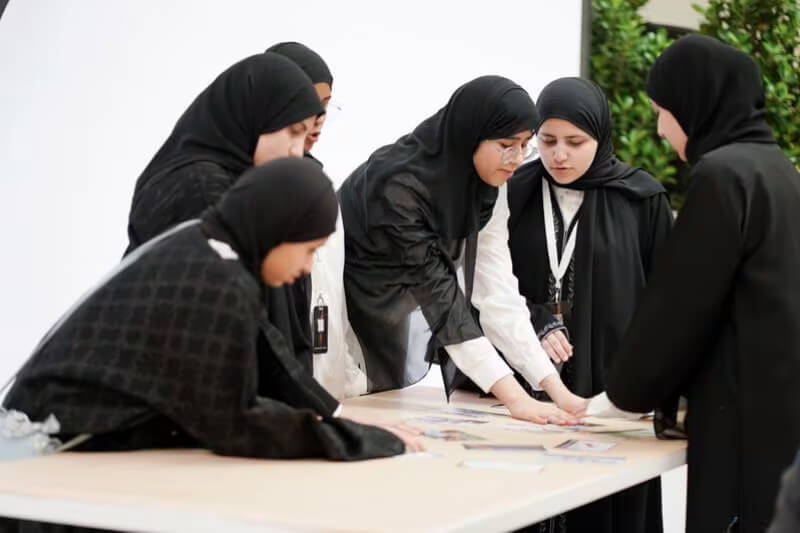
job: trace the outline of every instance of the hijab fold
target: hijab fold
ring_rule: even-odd
[[[510,137],[524,131],[533,131],[538,125],[538,117],[533,103],[527,92],[511,80],[498,76],[483,76],[470,81],[457,89],[446,105],[393,144],[378,149],[350,178],[365,181],[364,209],[366,225],[370,226],[370,207],[381,201],[387,182],[396,175],[407,173],[413,176],[425,192],[423,200],[433,217],[437,233],[447,240],[461,239],[475,232],[487,222],[492,213],[498,189],[482,181],[473,166],[473,154],[482,140]]]

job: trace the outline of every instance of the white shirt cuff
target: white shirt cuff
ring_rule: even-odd
[[[544,351],[544,357],[538,356],[528,357],[522,365],[517,369],[529,384],[536,390],[541,390],[541,381],[550,375],[557,374],[557,370]],[[543,352],[543,348],[538,348]]]
[[[590,399],[585,414],[587,416],[611,418],[637,419],[641,418],[642,414],[625,411],[618,408],[612,403],[605,392],[604,392]]]
[[[505,376],[512,374],[511,369],[500,357],[491,343],[486,337],[480,337],[459,344],[445,346],[446,351],[457,367],[484,391],[488,393],[492,386]]]
[[[341,414],[342,410],[342,404],[340,403],[337,408],[332,414],[331,416],[334,418],[338,418]]]

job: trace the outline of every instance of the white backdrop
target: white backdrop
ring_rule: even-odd
[[[461,0],[457,3],[410,0],[387,2],[308,0],[302,2],[163,0],[11,0],[0,21],[0,241],[3,253],[0,269],[0,381],[15,371],[44,332],[75,299],[118,260],[125,246],[127,213],[135,179],[169,133],[180,113],[219,72],[238,60],[283,40],[300,40],[322,54],[334,72],[334,98],[344,109],[327,128],[314,151],[338,185],[376,147],[396,139],[440,107],[458,85],[476,76],[489,73],[509,76],[535,95],[552,78],[579,73],[580,58],[581,0],[493,3]]]

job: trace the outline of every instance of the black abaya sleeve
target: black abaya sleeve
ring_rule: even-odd
[[[530,299],[526,299],[526,303],[531,315],[531,320],[537,335],[540,340],[555,330],[567,330],[562,322],[552,314],[546,306],[534,302]]]
[[[649,217],[649,222],[641,227],[649,230],[649,234],[645,238],[642,248],[643,256],[643,263],[648,277],[651,272],[655,256],[671,231],[674,220],[671,207],[666,193],[654,195],[647,200],[647,206]]]
[[[230,322],[230,340],[208,356],[195,359],[195,364],[178,376],[166,371],[153,377],[151,403],[155,409],[171,419],[187,433],[212,451],[224,455],[264,458],[292,458],[325,457],[338,460],[356,460],[395,455],[404,452],[404,443],[389,433],[376,427],[361,425],[347,420],[319,416],[315,410],[320,400],[313,389],[303,388],[314,379],[293,383],[282,377],[273,381],[275,387],[274,396],[267,398],[257,394],[255,365],[260,358],[256,351],[256,341],[260,331],[267,332],[266,339],[273,350],[285,342],[276,330],[259,324],[253,317],[261,303],[248,297],[248,281],[234,280],[228,283],[220,297],[231,316],[239,318]],[[301,378],[305,375],[298,363],[287,355],[279,359],[282,363],[291,362],[291,378]],[[296,408],[279,400],[284,398],[310,408]],[[164,361],[168,370],[172,361]],[[180,353],[174,353],[175,357],[186,357]]]
[[[268,325],[263,325],[258,340],[259,390],[294,407],[301,408],[309,408],[323,416],[332,416],[339,406],[339,402],[324,389],[291,353],[282,335],[275,328]]]
[[[376,229],[370,236],[384,241],[379,244],[392,255],[396,266],[402,269],[402,279],[396,280],[405,284],[421,308],[423,314],[434,335],[442,346],[458,344],[483,336],[482,332],[474,318],[465,296],[458,283],[455,266],[439,236],[430,225],[432,219],[422,206],[427,205],[417,196],[421,193],[401,180],[392,180],[386,186],[386,201],[382,203],[382,209]]]
[[[646,412],[660,406],[677,395],[707,354],[717,333],[715,327],[728,311],[727,300],[738,268],[743,247],[741,232],[745,195],[740,186],[725,182],[726,177],[708,168],[701,162],[692,169],[692,185],[687,193],[686,202],[671,233],[657,252],[647,288],[643,291],[637,311],[616,355],[607,383],[608,397],[620,408],[635,412]]]

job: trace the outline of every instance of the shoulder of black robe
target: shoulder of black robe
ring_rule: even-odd
[[[260,457],[304,457],[323,456],[336,459],[360,459],[402,453],[403,445],[397,438],[381,430],[327,417],[329,413],[314,409],[330,397],[322,390],[299,386],[304,374],[292,356],[285,339],[272,327],[265,315],[259,270],[251,257],[266,255],[277,243],[325,236],[336,227],[335,195],[329,181],[315,163],[296,159],[275,161],[249,172],[199,224],[191,224],[133,254],[118,272],[85,299],[56,329],[21,371],[4,404],[40,418],[52,412],[60,419],[64,434],[111,432],[126,427],[149,412],[167,417],[198,442],[220,454]],[[272,364],[268,373],[277,389],[270,398],[257,395],[263,356],[259,351],[270,350]],[[57,396],[58,382],[85,385],[84,395]],[[281,202],[292,204],[294,208],[261,209]],[[239,255],[235,259],[223,251],[226,245]],[[92,400],[92,391],[108,392]]]
[[[320,55],[308,47],[298,42],[282,42],[269,47],[265,52],[272,52],[283,56],[291,60],[299,66],[309,77],[314,84],[319,83],[326,83],[332,86],[333,82],[333,76],[327,64]]]
[[[352,195],[350,203],[355,203],[363,218],[360,222],[366,227],[382,224],[381,216],[392,208],[385,206],[386,186],[402,175],[401,186],[409,187],[428,219],[431,229],[446,240],[462,239],[480,229],[490,218],[498,190],[479,179],[473,164],[473,154],[482,140],[507,137],[526,130],[533,131],[539,123],[535,108],[527,92],[514,82],[499,76],[482,76],[471,81],[458,88],[443,108],[417,126],[413,132],[374,152],[369,159],[349,176],[340,190],[340,196]]]
[[[241,60],[219,75],[192,103],[179,119],[170,135],[138,179],[135,190],[137,194],[156,174],[196,161],[212,161],[238,174],[253,165],[252,157],[260,134],[279,130],[294,123],[324,112],[316,92],[308,76],[293,61],[275,53],[261,53]]]
[[[323,163],[309,152],[304,152],[304,157],[318,164],[319,166],[324,168],[324,167]]]
[[[721,146],[736,142],[775,143],[774,137],[766,121],[765,99],[760,68],[750,56],[709,36],[693,34],[677,40],[662,53],[651,68],[647,83],[647,93],[654,102],[672,113],[688,137],[686,156],[691,165],[704,154]]]
[[[137,192],[130,210],[127,230],[129,243],[124,255],[127,255],[144,243],[181,222],[195,218],[217,202],[223,195],[238,179],[240,175],[212,161],[196,161],[159,173],[151,178],[147,185]]]

